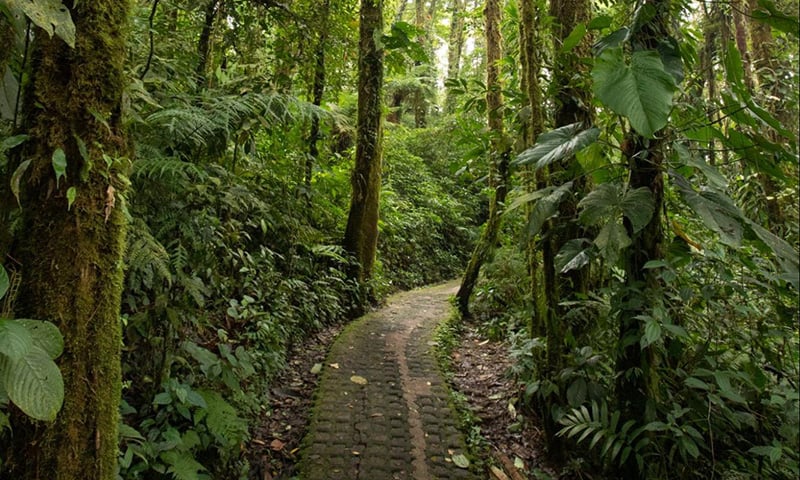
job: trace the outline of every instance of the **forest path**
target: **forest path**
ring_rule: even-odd
[[[470,472],[455,465],[452,457],[464,453],[464,440],[457,428],[456,418],[448,403],[448,392],[432,351],[434,328],[449,315],[449,300],[459,287],[456,281],[444,284],[397,294],[389,299],[387,306],[355,321],[344,330],[331,349],[325,364],[306,438],[300,466],[300,477],[305,480],[408,479],[475,479]]]

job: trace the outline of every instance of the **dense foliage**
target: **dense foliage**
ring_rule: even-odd
[[[290,349],[324,326],[342,322],[389,292],[460,276],[482,237],[471,314],[494,338],[508,338],[525,413],[542,418],[551,456],[581,478],[796,478],[800,469],[800,333],[798,329],[798,177],[798,5],[796,0],[581,2],[521,0],[493,1],[492,35],[484,38],[484,1],[383,1],[385,34],[369,39],[384,52],[382,159],[378,251],[371,277],[359,283],[356,260],[342,245],[350,208],[358,125],[359,4],[356,0],[202,0],[137,0],[130,15],[121,124],[129,137],[131,162],[103,154],[96,160],[125,183],[126,194],[108,199],[105,216],[118,205],[128,225],[120,313],[123,336],[119,479],[249,478],[246,447],[253,423],[271,410],[270,388]],[[0,323],[0,448],[14,443],[13,419],[53,420],[66,388],[56,369],[65,341],[55,327],[59,311],[39,320],[19,319],[19,288],[26,271],[15,254],[24,248],[25,191],[31,187],[27,147],[36,139],[25,129],[39,113],[28,82],[41,41],[52,38],[73,48],[83,34],[72,21],[77,2],[0,0]],[[50,153],[53,190],[93,169],[87,150],[104,152],[102,142],[86,145],[75,139],[86,169],[59,148]],[[56,194],[68,216],[81,192],[73,187]],[[113,140],[106,111],[90,113]],[[492,235],[478,226],[496,215]]]

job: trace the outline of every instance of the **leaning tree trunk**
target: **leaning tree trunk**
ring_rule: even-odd
[[[382,152],[382,125],[381,106],[383,75],[383,50],[375,40],[383,31],[382,0],[362,0],[360,13],[358,125],[355,166],[351,177],[352,193],[349,215],[344,238],[344,247],[355,256],[359,264],[354,276],[359,282],[371,278],[377,246]]]
[[[488,117],[488,125],[492,136],[489,167],[489,183],[494,189],[489,208],[489,217],[465,271],[460,287],[456,295],[459,311],[463,317],[469,317],[469,300],[477,282],[481,266],[488,260],[496,245],[501,225],[501,216],[508,190],[510,153],[503,129],[503,103],[500,78],[500,61],[502,57],[502,47],[500,30],[501,10],[500,0],[487,0],[485,9],[487,57],[487,91],[486,98]]]
[[[53,423],[33,422],[15,413],[10,444],[4,445],[4,479],[109,480],[116,478],[118,412],[121,392],[121,334],[119,316],[123,282],[122,261],[126,227],[125,197],[129,150],[122,127],[121,100],[125,82],[123,73],[129,5],[128,0],[95,0],[67,3],[76,26],[76,48],[70,49],[63,41],[40,30],[35,34],[31,80],[25,100],[25,127],[30,136],[24,157],[29,163],[21,184],[22,228],[17,237],[15,256],[22,262],[22,283],[15,310],[18,316],[52,321],[60,328],[66,345],[59,361],[65,384],[64,406]],[[52,157],[59,148],[67,155],[66,177],[56,178]],[[75,192],[74,203],[69,205],[70,192]]]

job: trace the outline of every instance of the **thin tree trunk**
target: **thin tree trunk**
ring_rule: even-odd
[[[30,136],[24,157],[31,162],[22,183],[22,226],[15,256],[22,262],[22,282],[16,310],[17,316],[54,321],[65,339],[64,352],[59,361],[65,384],[64,405],[54,423],[34,423],[19,414],[13,415],[11,442],[3,445],[5,477],[20,480],[48,479],[59,480],[111,480],[116,478],[118,413],[121,390],[120,346],[121,334],[119,319],[121,293],[123,284],[122,259],[127,223],[124,203],[130,152],[122,127],[121,100],[125,82],[123,68],[129,7],[128,0],[98,0],[79,2],[69,10],[76,25],[76,48],[70,49],[61,39],[36,31],[30,87],[25,100],[25,125]],[[56,148],[64,150],[68,164],[65,177],[57,180],[53,172],[52,157]],[[77,192],[73,206],[68,208],[68,191],[73,186]],[[110,167],[105,160],[106,156],[114,160]],[[86,146],[83,155],[77,142]]]
[[[382,0],[362,0],[360,12],[358,125],[355,166],[351,177],[352,191],[351,205],[343,245],[360,263],[353,277],[362,282],[371,278],[377,246],[382,152],[382,126],[381,107],[383,76],[383,49],[373,40],[383,31]]]
[[[459,76],[461,59],[464,40],[464,0],[452,0],[452,5],[450,27],[450,32],[448,44],[448,62],[447,79],[454,79]],[[445,111],[449,113],[453,112],[455,108],[455,97],[448,91],[445,106]]]
[[[413,108],[416,128],[424,128],[427,123],[427,101],[425,97],[425,80],[423,76],[418,87],[414,92],[413,97]],[[429,50],[429,37],[428,22],[426,22],[426,13],[424,7],[424,0],[415,0],[415,23],[417,28],[425,33],[418,36],[418,42],[425,51]],[[417,61],[414,66],[417,67],[417,74],[421,74],[421,62]]]
[[[198,53],[199,61],[196,69],[197,89],[199,91],[206,87],[207,81],[207,74],[211,51],[211,40],[213,32],[214,22],[216,18],[220,0],[210,0],[206,7],[203,26],[198,42]]]
[[[489,128],[492,136],[489,166],[489,181],[494,190],[489,209],[489,217],[466,269],[456,297],[459,310],[463,317],[469,317],[469,301],[478,278],[481,267],[489,258],[495,248],[501,225],[501,217],[509,185],[509,151],[503,128],[503,103],[500,78],[500,61],[502,57],[502,47],[500,29],[501,12],[500,7],[500,0],[487,0],[484,12],[486,22],[487,68],[487,91],[486,98]]]
[[[406,8],[411,0],[400,0],[400,4],[397,8],[397,13],[394,14],[394,19],[395,23],[404,21],[403,20],[403,16],[406,12]]]
[[[525,104],[529,110],[522,135],[523,148],[528,148],[534,144],[536,138],[543,132],[545,115],[542,91],[539,78],[542,63],[540,49],[542,49],[541,40],[538,35],[540,14],[534,1],[522,1],[520,7],[520,55],[522,67],[522,79],[523,93],[526,97]],[[534,305],[529,330],[532,337],[542,337],[546,335],[545,323],[546,313],[544,299],[541,264],[541,253],[535,238],[530,238],[527,242],[526,252],[530,282],[530,294]],[[524,172],[526,190],[532,192],[539,188],[538,183],[544,183],[543,178],[538,182],[535,176],[544,177],[542,172],[535,172],[528,167]],[[526,207],[526,218],[532,213],[532,208],[529,203]]]
[[[322,6],[322,10],[321,14],[322,18],[318,42],[315,57],[314,79],[312,89],[312,101],[314,105],[319,106],[321,105],[324,93],[326,80],[325,59],[325,53],[327,45],[329,11],[330,9],[330,0],[325,0]],[[308,202],[310,207],[311,201],[311,194],[313,169],[319,155],[318,144],[320,137],[320,121],[319,117],[314,115],[311,121],[311,127],[308,139],[309,147],[309,155],[307,156],[304,177],[304,183],[308,197]]]

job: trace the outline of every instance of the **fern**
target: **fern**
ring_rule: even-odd
[[[208,390],[200,390],[200,394],[206,402],[207,408],[198,412],[196,416],[196,421],[204,419],[209,431],[220,445],[230,447],[238,445],[248,438],[248,427],[246,421],[237,415],[236,409],[225,400],[219,393]]]
[[[139,283],[150,288],[158,281],[165,281],[171,285],[172,281],[172,274],[170,268],[170,257],[163,245],[154,238],[147,224],[141,218],[133,217],[127,241],[126,255],[125,260],[129,286]]]
[[[621,413],[618,409],[609,415],[608,405],[604,402],[600,404],[592,402],[591,411],[584,405],[569,412],[558,422],[565,426],[556,435],[571,438],[577,437],[578,444],[590,438],[589,449],[594,449],[605,438],[600,454],[610,465],[618,460],[618,465],[623,465],[631,454],[634,454],[638,465],[641,472],[644,464],[643,449],[651,441],[641,434],[648,429],[644,427],[634,428],[636,424],[635,420],[630,420],[619,426]]]

